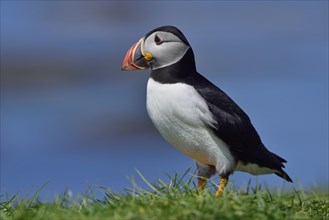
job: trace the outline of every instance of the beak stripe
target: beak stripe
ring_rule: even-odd
[[[121,69],[124,70],[143,70],[149,67],[146,61],[148,59],[145,59],[144,44],[144,38],[142,38],[136,43],[128,50],[122,63]],[[150,57],[152,58],[151,54],[147,53],[146,54],[149,59]]]

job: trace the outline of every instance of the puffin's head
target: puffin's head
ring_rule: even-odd
[[[130,48],[127,52],[123,61],[122,66],[122,70],[141,70],[149,68],[149,67],[153,70],[169,66],[176,63],[181,60],[189,49],[191,50],[190,46],[187,40],[181,31],[175,27],[171,26],[163,26],[153,30],[148,33]]]

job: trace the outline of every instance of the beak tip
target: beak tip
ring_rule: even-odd
[[[132,69],[128,62],[123,62],[121,66],[121,71],[127,71],[132,70]]]
[[[128,57],[127,58],[127,54],[121,65],[121,71],[126,71],[131,69],[129,63],[133,62],[132,61],[128,62],[130,61],[128,60],[132,58]]]

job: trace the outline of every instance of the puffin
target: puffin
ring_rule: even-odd
[[[147,83],[146,100],[146,106],[149,117],[161,135],[172,145],[191,158],[196,162],[198,183],[198,190],[202,191],[205,186],[207,179],[216,174],[221,178],[215,195],[221,195],[225,188],[231,174],[235,171],[247,172],[253,175],[274,174],[289,182],[293,181],[283,169],[286,160],[266,148],[247,114],[223,91],[199,73],[196,68],[194,53],[190,44],[182,32],[174,26],[161,26],[150,31],[128,50],[123,60],[121,70],[144,70],[150,68],[151,72]]]

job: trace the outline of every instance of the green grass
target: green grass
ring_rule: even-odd
[[[96,198],[94,190],[90,190],[85,194],[72,198],[66,193],[57,197],[53,202],[47,203],[38,202],[38,194],[43,187],[31,198],[18,199],[17,195],[10,198],[4,198],[7,196],[2,195],[3,202],[0,203],[0,215],[1,219],[281,219],[329,219],[329,196],[322,191],[314,191],[294,190],[291,192],[284,192],[284,190],[274,190],[264,189],[260,186],[252,187],[249,185],[244,189],[234,189],[230,183],[225,192],[219,197],[215,197],[212,180],[208,185],[211,185],[202,193],[198,193],[193,182],[193,176],[186,181],[187,171],[181,178],[176,174],[170,178],[169,184],[158,178],[153,184],[148,181],[138,172],[139,175],[148,186],[149,190],[142,189],[133,182],[133,189],[129,190],[122,194],[117,194],[106,188],[102,187],[97,188],[104,194],[104,199],[100,200]]]

